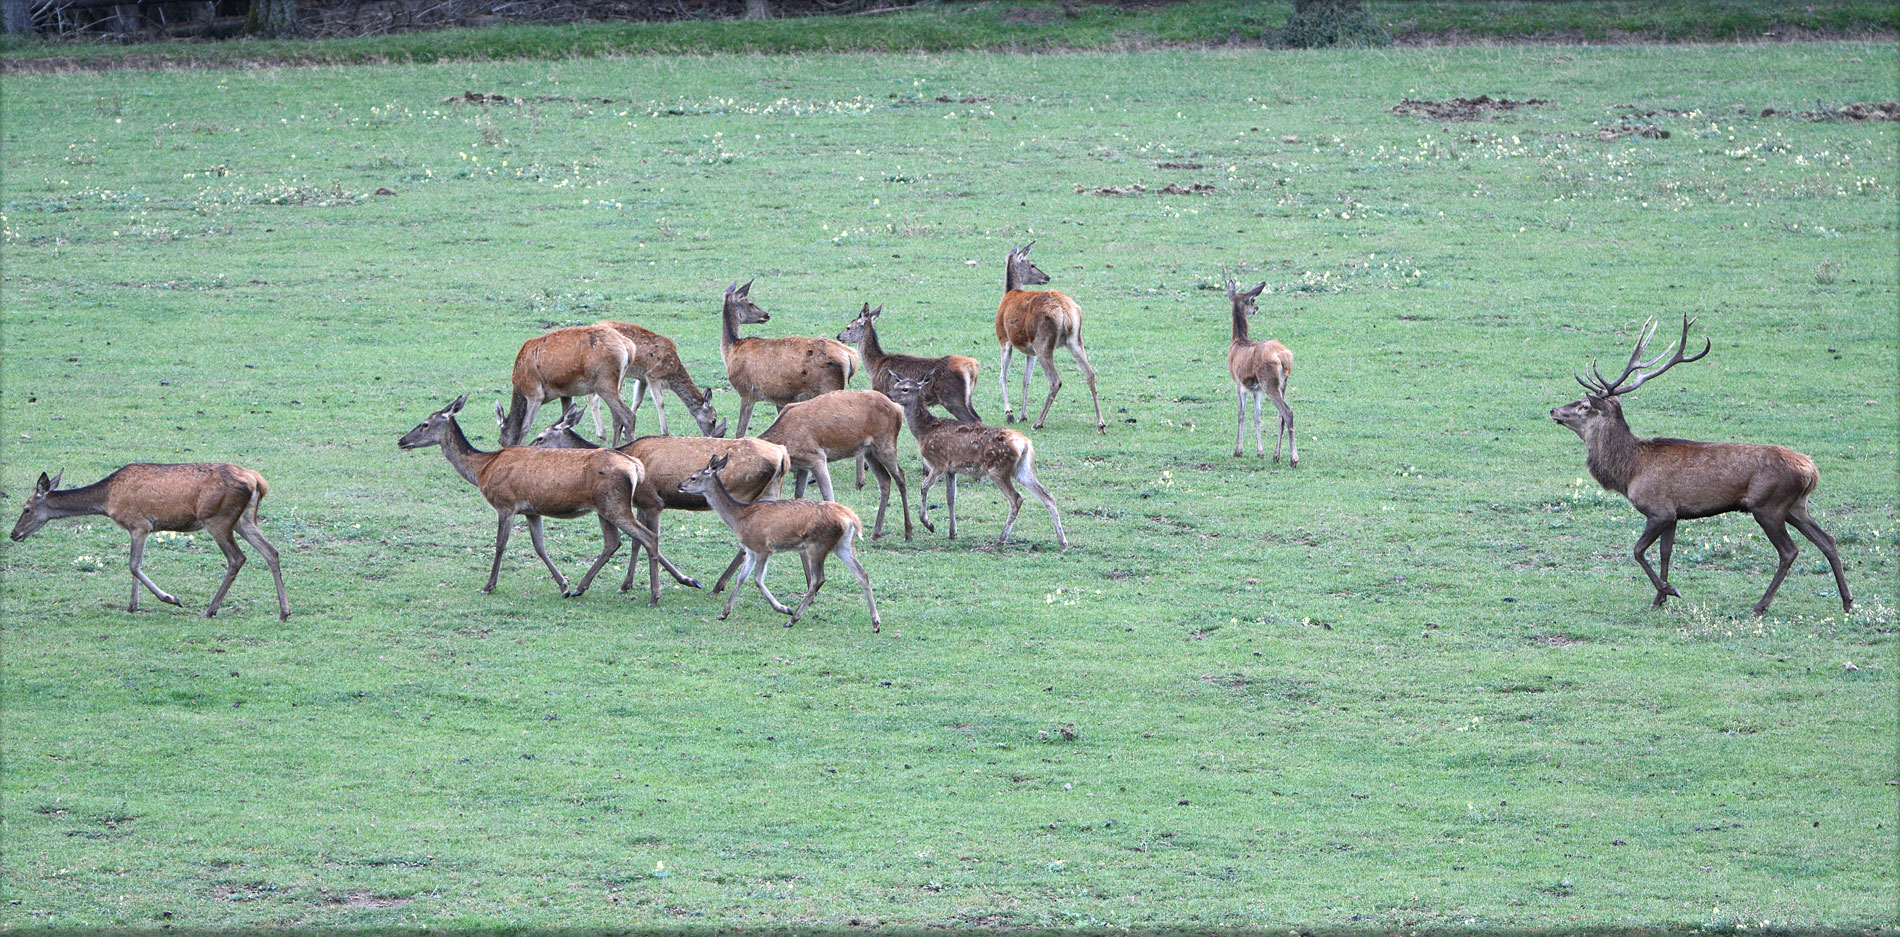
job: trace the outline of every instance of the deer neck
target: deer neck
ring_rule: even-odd
[[[939,427],[954,421],[935,416],[926,409],[921,398],[917,397],[901,404],[914,437],[920,440]]]
[[[1610,414],[1587,424],[1584,436],[1587,449],[1587,466],[1591,474],[1604,488],[1625,494],[1630,481],[1636,473],[1640,463],[1640,444],[1620,414]]]
[[[1006,263],[1005,282],[1005,293],[1013,292],[1020,289],[1016,265],[1013,258]]]
[[[1232,311],[1232,344],[1242,344],[1249,341],[1249,327],[1248,318],[1242,307],[1236,304]]]
[[[886,356],[877,336],[874,325],[867,323],[859,346],[862,358],[867,369],[875,367],[875,363]]]
[[[109,492],[111,478],[79,488],[49,492],[40,503],[38,512],[48,520],[79,516],[107,514],[106,503]]]
[[[741,341],[736,315],[731,304],[727,303],[722,309],[722,323],[721,346],[722,360],[729,356],[731,348]]]
[[[469,441],[456,420],[451,417],[448,421],[447,435],[440,447],[449,463],[470,484],[480,487],[479,474],[499,452],[484,452],[477,449]]]
[[[712,485],[702,494],[711,510],[731,529],[736,533],[739,528],[739,515],[742,508],[749,506],[749,503],[740,501],[730,493],[716,472],[711,478]]]

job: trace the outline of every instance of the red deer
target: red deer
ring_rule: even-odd
[[[1022,381],[1023,421],[1027,421],[1030,368],[1039,360],[1049,383],[1049,394],[1032,429],[1041,429],[1061,386],[1052,355],[1058,345],[1064,346],[1072,353],[1089,387],[1098,422],[1098,432],[1105,433],[1094,372],[1087,359],[1080,336],[1081,314],[1078,304],[1058,290],[1030,291],[1022,286],[1047,284],[1051,279],[1026,256],[1034,242],[1009,252],[1006,261],[1005,292],[996,316],[996,334],[1003,351],[999,377],[1004,398],[1006,423],[1016,421],[1007,394],[1008,373],[1014,351],[1021,350],[1027,355]]]
[[[246,560],[232,536],[238,533],[264,556],[276,584],[280,622],[289,616],[278,550],[260,534],[256,510],[269,489],[259,473],[230,463],[179,464],[132,463],[121,468],[96,483],[78,489],[58,490],[63,470],[50,479],[42,472],[11,535],[13,542],[23,541],[51,519],[103,514],[131,535],[129,570],[134,578],[128,611],[138,611],[141,584],[163,603],[182,607],[181,601],[156,586],[141,569],[146,539],[153,531],[207,531],[226,558],[226,574],[205,613],[213,618]]]
[[[1283,443],[1291,443],[1291,465],[1297,467],[1299,461],[1293,414],[1285,398],[1293,360],[1293,354],[1279,341],[1254,342],[1249,337],[1249,318],[1257,311],[1257,299],[1267,285],[1264,281],[1247,292],[1238,292],[1236,284],[1230,279],[1226,287],[1232,308],[1232,335],[1228,357],[1230,373],[1235,383],[1239,409],[1234,457],[1242,456],[1248,395],[1253,397],[1253,418],[1258,456],[1264,457],[1261,417],[1262,397],[1269,399],[1280,415],[1274,461],[1279,462]]]
[[[642,402],[650,389],[660,425],[660,436],[669,435],[662,402],[662,391],[671,390],[687,407],[704,436],[723,437],[726,431],[726,422],[719,417],[710,399],[710,391],[699,387],[691,379],[678,355],[676,343],[665,336],[631,323],[604,320],[595,325],[613,328],[632,343],[636,353],[627,368],[623,379],[633,381],[633,399],[629,408],[636,418]],[[601,420],[595,405],[601,398],[590,397],[588,411],[592,414],[597,435],[604,435]]]
[[[903,410],[889,398],[875,391],[841,390],[785,406],[773,423],[758,438],[784,446],[791,458],[794,481],[794,497],[803,497],[807,482],[815,476],[823,500],[836,501],[827,463],[855,457],[868,459],[880,488],[880,501],[871,539],[880,539],[893,478],[899,493],[906,540],[912,537],[906,477],[895,447],[903,426]]]
[[[617,552],[623,531],[650,552],[650,605],[658,605],[660,592],[655,565],[663,566],[678,582],[698,589],[697,581],[685,576],[659,552],[656,533],[635,518],[636,493],[645,472],[640,462],[615,450],[569,451],[511,447],[491,452],[478,451],[470,443],[454,418],[466,402],[466,394],[432,414],[398,441],[399,449],[410,450],[439,445],[453,469],[477,488],[499,516],[491,575],[482,592],[492,592],[497,583],[501,561],[516,513],[523,516],[535,550],[567,598],[583,595],[600,569]],[[598,516],[604,542],[603,550],[578,585],[570,590],[567,580],[547,556],[543,541],[542,517],[575,518],[591,512]]]
[[[731,462],[720,474],[729,491],[746,500],[777,499],[781,494],[782,478],[791,471],[791,458],[783,446],[754,437],[733,438],[646,436],[622,446],[619,451],[640,460],[645,470],[640,488],[636,493],[637,519],[658,534],[661,508],[691,511],[710,510],[703,496],[679,492],[678,483],[702,467],[714,455],[726,456]],[[601,448],[573,431],[572,427],[582,414],[578,405],[569,408],[562,418],[534,438],[530,446],[553,449],[594,449]],[[736,555],[711,591],[720,592],[743,560],[743,552]],[[639,546],[636,541],[621,592],[632,588]]]
[[[974,359],[960,354],[932,358],[884,352],[873,324],[882,313],[883,306],[873,309],[867,304],[838,337],[839,341],[857,346],[872,383],[873,389],[888,396],[890,386],[899,377],[929,383],[930,391],[925,403],[943,406],[955,419],[979,424],[981,420],[973,407],[973,395],[980,364]]]
[[[927,473],[920,494],[919,522],[932,532],[936,529],[927,519],[928,489],[937,478],[946,476],[946,509],[949,514],[949,538],[956,537],[955,495],[957,473],[988,477],[1008,500],[1011,511],[996,544],[1005,543],[1024,500],[1011,482],[1020,483],[1048,509],[1061,550],[1069,547],[1054,500],[1033,474],[1034,446],[1026,436],[1013,430],[938,418],[921,405],[928,387],[901,378],[892,386],[893,399],[903,407],[913,434],[917,438]]]
[[[1605,380],[1592,361],[1591,378],[1576,377],[1587,390],[1585,398],[1552,410],[1552,419],[1576,432],[1586,443],[1588,469],[1601,486],[1625,495],[1647,521],[1633,553],[1655,588],[1655,607],[1681,593],[1667,581],[1677,521],[1737,511],[1750,512],[1779,554],[1779,565],[1766,591],[1752,611],[1764,615],[1798,552],[1785,527],[1790,523],[1823,552],[1831,566],[1844,611],[1852,611],[1852,600],[1835,541],[1810,516],[1806,499],[1818,487],[1818,471],[1808,456],[1774,445],[1699,442],[1672,438],[1637,439],[1625,421],[1618,399],[1679,363],[1698,360],[1708,354],[1710,345],[1694,356],[1683,357],[1693,320],[1685,316],[1681,339],[1651,361],[1641,360],[1657,325],[1647,322],[1624,370],[1615,380]],[[1661,574],[1652,568],[1644,553],[1660,537]]]
[[[752,409],[760,399],[781,406],[845,387],[856,366],[856,356],[849,346],[830,339],[802,337],[776,338],[740,338],[738,325],[765,323],[771,317],[749,299],[750,280],[744,286],[732,285],[725,292],[722,314],[721,351],[731,386],[741,399],[736,435],[746,436]]]
[[[849,507],[829,501],[793,500],[746,502],[738,500],[726,489],[717,472],[728,464],[725,456],[714,456],[703,469],[678,484],[679,492],[703,495],[712,509],[738,537],[745,562],[719,619],[729,617],[746,578],[750,575],[774,610],[789,615],[788,628],[800,619],[825,581],[824,566],[828,554],[835,554],[848,566],[861,584],[870,613],[873,633],[878,631],[881,624],[868,578],[854,552],[853,539],[862,535],[862,521]],[[794,549],[800,550],[808,587],[795,611],[787,607],[770,592],[763,580],[771,553]]]
[[[574,398],[598,394],[612,412],[614,421],[614,442],[633,438],[634,416],[621,396],[621,384],[637,352],[634,345],[613,328],[597,325],[559,328],[524,342],[515,360],[512,375],[513,392],[509,412],[499,440],[503,447],[517,446],[526,437],[541,404],[558,396],[565,407]]]

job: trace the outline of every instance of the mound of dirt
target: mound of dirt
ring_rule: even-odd
[[[1467,121],[1491,119],[1501,114],[1527,107],[1548,104],[1547,100],[1534,98],[1518,101],[1481,95],[1476,98],[1455,98],[1448,101],[1405,99],[1391,109],[1394,114],[1440,120],[1454,120]]]
[[[1797,112],[1794,116],[1808,121],[1826,121],[1839,119],[1858,121],[1872,120],[1877,121],[1900,121],[1900,102],[1890,101],[1878,103],[1852,103],[1830,110]],[[1772,108],[1764,111],[1762,116],[1771,116]]]

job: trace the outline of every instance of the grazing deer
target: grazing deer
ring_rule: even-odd
[[[744,286],[730,285],[723,297],[721,351],[731,386],[741,399],[736,435],[746,436],[752,409],[756,401],[764,400],[782,408],[787,404],[844,388],[856,367],[856,356],[849,346],[831,339],[802,337],[775,338],[740,338],[738,325],[766,323],[771,316],[749,299],[750,280]]]
[[[1011,482],[1020,483],[1048,509],[1061,550],[1069,547],[1054,500],[1033,474],[1034,446],[1026,436],[1013,430],[938,418],[921,405],[928,388],[920,383],[901,378],[892,386],[892,399],[903,407],[927,471],[920,495],[919,521],[933,533],[935,528],[927,519],[928,489],[937,478],[946,476],[946,508],[949,514],[949,538],[956,538],[955,494],[957,473],[989,477],[1010,503],[1010,512],[996,544],[1005,543],[1024,500]]]
[[[791,471],[791,458],[783,446],[754,437],[731,438],[646,436],[635,439],[618,450],[641,461],[645,470],[640,488],[636,493],[637,517],[641,523],[658,534],[660,513],[663,508],[691,511],[711,510],[702,496],[678,491],[678,483],[702,467],[712,455],[728,457],[729,464],[720,474],[729,491],[746,500],[778,499],[783,477]],[[582,412],[578,404],[533,439],[530,446],[554,449],[596,449],[601,447],[572,431]],[[744,554],[740,551],[729,564],[712,591],[718,593],[739,568]],[[640,546],[635,543],[622,593],[631,589]]]
[[[710,389],[702,389],[692,381],[678,355],[676,343],[665,336],[631,323],[605,320],[595,324],[612,328],[633,343],[635,354],[627,367],[624,379],[633,381],[633,399],[629,408],[636,418],[642,402],[650,389],[660,425],[660,435],[670,435],[662,403],[662,391],[671,390],[687,407],[703,435],[710,437],[724,437],[727,424],[718,415],[710,399]],[[605,435],[596,403],[601,399],[593,395],[589,398],[588,411],[593,418],[596,435]]]
[[[1232,309],[1232,335],[1228,357],[1230,373],[1235,383],[1238,405],[1235,457],[1242,456],[1248,395],[1253,397],[1253,418],[1258,456],[1264,457],[1261,418],[1262,396],[1270,400],[1280,416],[1274,460],[1279,462],[1283,443],[1291,443],[1291,465],[1297,467],[1299,461],[1293,414],[1285,398],[1293,360],[1293,354],[1279,341],[1254,342],[1249,337],[1249,319],[1257,310],[1257,299],[1267,285],[1264,281],[1250,291],[1240,292],[1231,278],[1226,286]]]
[[[899,493],[907,541],[912,535],[906,476],[895,447],[903,426],[903,411],[894,401],[877,391],[843,390],[822,394],[809,400],[786,405],[772,424],[758,438],[784,446],[790,455],[794,480],[794,497],[803,498],[808,480],[815,476],[823,500],[836,501],[827,463],[854,457],[867,458],[880,487],[880,501],[871,539],[880,539],[893,478]]]
[[[138,611],[141,584],[163,603],[182,607],[180,600],[156,586],[141,569],[145,543],[152,531],[207,531],[226,558],[226,574],[205,613],[213,618],[247,558],[237,547],[232,533],[240,535],[264,556],[275,582],[281,622],[289,616],[278,550],[260,534],[256,509],[269,490],[261,474],[230,463],[179,464],[132,463],[117,470],[98,482],[78,489],[57,490],[64,470],[49,478],[42,472],[11,535],[13,542],[23,541],[51,519],[103,514],[131,535],[129,569],[134,579],[128,611]]]
[[[975,423],[982,422],[971,403],[980,364],[974,359],[960,354],[932,358],[883,352],[873,323],[883,312],[882,304],[874,310],[867,304],[838,337],[839,341],[857,346],[872,383],[873,389],[888,396],[890,386],[899,377],[927,383],[931,390],[924,403],[942,405],[955,419]]]
[[[1006,423],[1016,421],[1007,394],[1008,373],[1014,351],[1021,350],[1027,355],[1022,381],[1023,421],[1027,421],[1030,369],[1039,360],[1049,383],[1049,394],[1032,429],[1041,429],[1062,383],[1054,365],[1053,352],[1058,345],[1063,345],[1072,353],[1089,387],[1098,422],[1098,432],[1105,433],[1094,372],[1087,359],[1080,336],[1081,314],[1078,304],[1058,290],[1030,291],[1022,286],[1048,284],[1051,279],[1026,256],[1034,242],[1011,251],[1006,258],[1005,292],[996,316],[996,335],[1003,348],[999,377],[1004,398]]]
[[[658,549],[657,535],[635,517],[636,493],[645,472],[640,462],[613,449],[570,451],[509,447],[489,453],[473,448],[454,418],[466,403],[466,394],[434,413],[398,440],[399,449],[410,450],[439,445],[453,469],[477,488],[499,516],[491,576],[482,591],[487,594],[496,588],[501,560],[516,513],[524,517],[534,549],[567,598],[583,595],[600,569],[618,551],[623,531],[649,551],[650,605],[658,605],[660,592],[655,566],[663,566],[678,582],[698,589],[697,581],[683,575]],[[574,589],[547,556],[543,541],[542,517],[575,518],[591,512],[598,516],[604,542],[603,551]]]
[[[739,538],[745,562],[719,619],[729,617],[746,578],[750,575],[774,610],[789,615],[788,628],[800,619],[825,581],[824,566],[828,554],[835,554],[851,569],[861,585],[870,613],[873,633],[879,630],[881,624],[868,578],[854,552],[853,538],[862,536],[862,520],[848,507],[831,501],[789,500],[746,502],[734,498],[717,473],[728,464],[726,456],[714,456],[703,469],[679,483],[679,492],[703,495],[711,508]],[[796,611],[787,607],[770,592],[763,580],[771,553],[793,549],[800,550],[808,587]]]
[[[564,408],[573,398],[599,394],[613,414],[614,427],[613,442],[633,438],[634,415],[621,396],[621,384],[637,354],[634,344],[611,327],[597,325],[560,328],[531,339],[522,345],[513,366],[511,405],[499,439],[503,448],[520,445],[542,403],[559,396]]]
[[[1656,589],[1655,607],[1680,593],[1667,579],[1677,521],[1745,510],[1754,517],[1778,552],[1780,563],[1765,593],[1752,609],[1757,616],[1766,612],[1798,552],[1785,527],[1790,523],[1821,550],[1830,563],[1845,612],[1852,610],[1852,600],[1835,541],[1810,516],[1806,499],[1818,487],[1818,472],[1808,456],[1774,445],[1698,442],[1672,438],[1637,439],[1623,417],[1619,399],[1677,364],[1701,359],[1711,350],[1706,338],[1704,352],[1684,358],[1692,318],[1684,317],[1681,340],[1653,359],[1641,360],[1657,325],[1647,321],[1623,372],[1613,380],[1605,380],[1592,361],[1591,378],[1576,376],[1587,392],[1584,398],[1551,411],[1552,419],[1576,432],[1586,443],[1590,473],[1603,487],[1625,495],[1647,521],[1633,553]],[[1644,553],[1660,537],[1661,574],[1652,568]]]

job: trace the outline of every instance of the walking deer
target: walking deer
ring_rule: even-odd
[[[676,342],[662,335],[632,323],[604,320],[595,325],[610,327],[632,342],[635,353],[626,370],[624,379],[633,381],[632,400],[629,409],[636,419],[642,402],[650,389],[660,425],[660,436],[669,435],[662,399],[662,391],[671,390],[687,407],[705,437],[723,437],[728,424],[719,417],[710,397],[710,390],[701,388],[693,382],[678,355]],[[592,414],[596,435],[604,435],[597,404],[601,398],[592,395],[587,410]]]
[[[565,407],[575,397],[600,396],[614,416],[613,443],[633,438],[634,415],[621,396],[621,384],[637,353],[633,343],[609,326],[594,325],[560,328],[528,340],[519,351],[513,367],[511,405],[499,439],[503,447],[518,446],[530,428],[542,402],[559,397]]]
[[[184,607],[180,600],[156,586],[142,569],[145,542],[153,531],[207,531],[225,557],[227,573],[204,614],[213,618],[247,558],[235,545],[234,532],[244,538],[266,559],[276,586],[280,621],[287,620],[289,614],[278,550],[264,538],[258,527],[257,509],[269,488],[259,473],[227,462],[180,464],[133,463],[120,468],[98,482],[76,489],[58,490],[64,470],[49,478],[42,472],[10,536],[14,542],[23,541],[52,519],[103,514],[131,535],[129,568],[134,580],[127,611],[138,612],[141,584],[163,603]]]
[[[940,477],[946,477],[946,509],[949,514],[949,538],[956,538],[955,498],[957,473],[988,477],[1009,502],[1011,511],[996,544],[1005,543],[1024,500],[1012,483],[1020,483],[1048,509],[1061,550],[1069,547],[1054,500],[1033,474],[1034,446],[1026,436],[1013,430],[938,418],[921,405],[928,388],[917,382],[900,378],[892,387],[892,399],[903,407],[927,471],[920,494],[919,522],[932,532],[936,529],[927,518],[929,486]]]
[[[791,615],[785,626],[794,625],[802,616],[825,581],[824,566],[828,554],[836,554],[856,576],[862,588],[870,613],[873,633],[879,631],[881,623],[867,576],[855,554],[853,539],[862,536],[862,520],[848,507],[831,501],[791,500],[745,502],[734,497],[717,474],[729,462],[725,456],[714,456],[702,469],[678,484],[679,492],[703,495],[711,508],[738,537],[745,561],[720,617],[722,621],[730,615],[746,578],[750,576],[775,611]],[[808,586],[796,610],[787,607],[770,592],[764,582],[767,563],[774,552],[799,549]]]
[[[1835,542],[1810,516],[1806,499],[1818,487],[1818,471],[1808,456],[1775,445],[1700,442],[1664,437],[1637,439],[1623,417],[1619,398],[1678,364],[1702,359],[1710,349],[1684,357],[1692,319],[1684,315],[1681,339],[1652,360],[1641,360],[1657,325],[1647,321],[1623,372],[1613,380],[1605,380],[1592,361],[1590,378],[1576,376],[1587,392],[1582,399],[1552,410],[1552,419],[1576,432],[1586,444],[1588,470],[1603,487],[1625,495],[1647,521],[1633,553],[1655,588],[1654,606],[1682,593],[1667,581],[1677,521],[1737,511],[1750,512],[1777,551],[1780,563],[1765,593],[1752,611],[1764,615],[1799,552],[1785,529],[1790,523],[1821,550],[1830,563],[1844,611],[1852,610],[1852,599]],[[1660,538],[1661,574],[1651,567],[1644,553]]]
[[[1291,465],[1297,467],[1299,460],[1293,414],[1285,398],[1293,361],[1292,352],[1278,340],[1252,341],[1249,337],[1249,319],[1257,310],[1257,299],[1267,285],[1264,281],[1250,291],[1239,292],[1234,281],[1229,279],[1227,289],[1232,309],[1232,335],[1228,357],[1230,373],[1235,383],[1238,405],[1235,457],[1242,456],[1248,395],[1253,397],[1253,418],[1258,456],[1265,457],[1261,423],[1262,397],[1269,398],[1280,416],[1274,460],[1279,462],[1283,443],[1291,443]]]
[[[856,356],[849,346],[831,339],[802,337],[774,338],[742,338],[738,333],[738,325],[766,323],[771,317],[749,298],[750,282],[729,286],[723,300],[721,350],[731,386],[741,399],[736,435],[746,436],[753,405],[761,399],[782,408],[787,404],[844,388],[856,367]]]
[[[499,516],[491,574],[482,591],[489,594],[496,587],[501,561],[516,513],[524,517],[534,549],[566,597],[578,597],[586,592],[596,574],[617,552],[624,532],[649,551],[650,605],[658,605],[660,593],[656,566],[662,566],[680,583],[698,589],[698,582],[684,575],[659,552],[656,532],[635,518],[636,494],[645,471],[639,461],[612,449],[573,451],[510,447],[488,453],[474,448],[454,418],[467,402],[466,394],[429,416],[398,441],[399,449],[410,450],[439,445],[453,469],[477,488]],[[543,542],[542,517],[575,518],[591,512],[598,516],[604,543],[603,551],[574,589],[548,557]]]
[[[1097,418],[1098,432],[1105,433],[1094,372],[1087,359],[1081,340],[1081,313],[1078,305],[1069,297],[1057,290],[1030,291],[1022,286],[1049,284],[1050,278],[1027,257],[1034,242],[1013,250],[1006,257],[1005,291],[996,316],[996,334],[1003,351],[999,377],[1005,406],[1005,423],[1016,422],[1007,393],[1008,373],[1014,351],[1021,350],[1027,355],[1022,379],[1023,422],[1028,420],[1030,368],[1039,360],[1049,383],[1048,395],[1033,428],[1041,429],[1062,383],[1054,364],[1053,353],[1058,344],[1066,347],[1074,357],[1088,385]]]
[[[954,354],[934,358],[884,352],[873,323],[883,313],[883,305],[873,309],[867,304],[838,337],[838,341],[857,346],[870,378],[873,389],[888,396],[891,384],[900,377],[928,383],[930,390],[924,403],[941,405],[959,421],[981,423],[972,401],[979,365],[974,358]]]
[[[815,476],[823,500],[836,501],[827,463],[854,457],[867,458],[880,489],[880,501],[871,539],[880,539],[893,479],[899,492],[906,539],[912,538],[906,476],[895,447],[903,426],[903,411],[897,403],[877,391],[839,390],[785,406],[772,424],[758,438],[784,446],[790,456],[794,475],[794,497],[803,497],[808,479]]]
[[[637,520],[657,534],[662,508],[692,511],[711,510],[703,496],[678,491],[678,483],[698,470],[714,455],[727,457],[730,461],[720,474],[729,491],[748,501],[779,498],[783,477],[791,471],[791,458],[783,446],[754,437],[731,438],[646,436],[622,446],[619,451],[640,460],[645,470],[640,488],[636,493]],[[531,441],[530,446],[553,449],[596,449],[601,448],[573,431],[573,426],[582,414],[578,404]],[[718,593],[739,568],[744,555],[742,551],[736,555],[711,591]],[[630,557],[627,578],[620,591],[629,591],[633,582],[640,545],[636,540]]]

